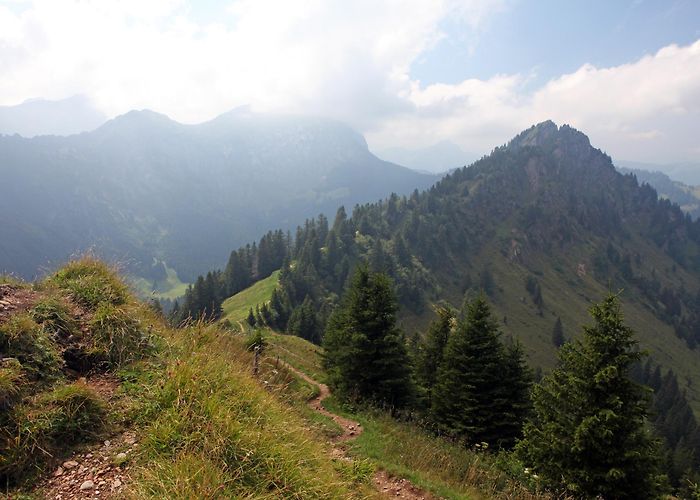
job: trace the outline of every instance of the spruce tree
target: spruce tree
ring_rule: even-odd
[[[530,393],[533,379],[533,374],[526,362],[523,348],[520,342],[516,341],[506,348],[503,375],[501,382],[505,390],[505,411],[494,419],[500,445],[505,448],[512,448],[516,441],[521,437],[524,424],[532,406]]]
[[[316,313],[312,299],[307,295],[302,304],[294,309],[288,322],[287,333],[300,337],[317,344],[321,342],[321,334]]]
[[[560,316],[557,319],[553,328],[551,337],[553,345],[558,348],[562,346],[565,342],[565,339],[563,331],[563,327]]]
[[[658,449],[645,426],[649,396],[641,386],[631,381],[628,374],[631,368],[641,357],[631,330],[624,325],[618,298],[610,294],[603,302],[590,308],[595,324],[584,328],[583,340],[568,343],[560,350],[558,367],[537,386],[533,393],[534,414],[532,421],[525,425],[523,441],[517,447],[525,464],[533,469],[545,487],[566,492],[575,496],[588,498],[641,499],[658,497],[662,478],[658,473]]]
[[[324,364],[328,372],[330,384],[341,397],[361,399],[402,408],[411,402],[414,394],[410,362],[403,334],[396,325],[397,302],[389,278],[382,273],[371,273],[366,266],[360,266],[355,273],[341,305],[330,317],[324,338],[325,355]]]
[[[445,434],[473,443],[485,442],[496,447],[506,447],[513,443],[514,432],[519,432],[522,417],[520,410],[516,418],[509,399],[513,395],[509,386],[515,383],[521,360],[517,351],[513,356],[513,360],[509,361],[504,348],[499,339],[500,333],[483,293],[467,305],[466,316],[460,320],[455,332],[448,338],[443,361],[438,370],[437,381],[433,392],[431,416],[438,429]]]
[[[438,306],[434,309],[438,317],[431,324],[426,335],[426,339],[418,359],[417,373],[420,383],[427,393],[428,406],[430,406],[432,398],[432,392],[436,383],[438,367],[441,365],[444,355],[444,351],[450,334],[456,323],[455,313],[449,306]]]
[[[181,314],[179,302],[177,299],[174,302],[172,309],[169,316],[169,320],[171,324],[176,325],[181,321],[180,314]]]
[[[262,317],[259,304],[256,304],[255,313],[255,321],[258,326],[264,326],[264,321]]]
[[[246,321],[250,327],[255,327],[256,323],[256,320],[254,312],[252,307],[250,307],[248,315]]]

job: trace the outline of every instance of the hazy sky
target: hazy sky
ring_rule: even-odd
[[[344,120],[365,134],[373,150],[395,146],[416,147],[450,139],[469,152],[484,153],[527,126],[549,118],[576,126],[615,158],[662,162],[700,159],[700,1],[546,0],[351,0],[239,0],[235,1],[133,0],[0,0],[0,105],[12,105],[34,97],[59,99],[78,94],[86,94],[109,117],[133,109],[150,108],[183,122],[200,122],[237,106],[250,105],[253,110],[317,114]]]

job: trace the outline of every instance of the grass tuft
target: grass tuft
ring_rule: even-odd
[[[61,288],[69,292],[76,302],[93,311],[101,303],[108,303],[114,306],[119,306],[127,303],[130,299],[129,289],[120,278],[115,270],[104,263],[90,256],[85,256],[68,264],[55,273],[50,280]]]
[[[49,296],[37,302],[30,311],[30,315],[34,321],[42,326],[45,330],[56,338],[65,339],[71,336],[80,334],[79,325],[72,313],[67,303],[61,298],[54,296]]]
[[[21,365],[18,360],[10,358],[5,360],[0,361],[0,425],[3,425],[6,415],[7,410],[15,403],[19,400],[22,392],[23,378]]]
[[[143,330],[141,321],[134,316],[134,311],[121,307],[116,306],[108,302],[99,304],[90,323],[90,327],[92,334],[92,344],[89,349],[90,354],[96,358],[104,360],[110,367],[116,367],[141,358],[149,353],[152,348],[149,334]]]
[[[0,428],[0,480],[5,484],[17,483],[39,472],[44,464],[76,444],[90,440],[98,436],[103,427],[106,417],[105,404],[97,393],[83,383],[77,383],[61,386],[50,392],[41,394],[32,399],[13,408],[9,415],[9,422]]]
[[[36,323],[29,314],[23,313],[12,316],[8,321],[0,324],[0,356],[7,358],[14,358],[21,364],[23,373],[29,381],[51,381],[58,376],[63,363],[55,344],[46,330]]]

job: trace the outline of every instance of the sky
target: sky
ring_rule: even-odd
[[[476,155],[487,153],[530,125],[548,119],[580,129],[613,158],[653,162],[700,161],[700,0],[597,0],[247,0],[225,1],[203,0],[0,0],[0,105],[14,105],[31,98],[61,99],[79,94],[87,96],[99,110],[111,117],[135,109],[153,109],[183,123],[199,123],[238,106],[250,106],[253,111],[318,115],[343,120],[365,135],[373,151],[394,147],[417,148],[447,140]]]

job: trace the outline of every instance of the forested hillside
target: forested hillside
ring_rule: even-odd
[[[400,302],[402,323],[409,332],[421,332],[433,316],[431,305],[443,300],[459,307],[465,297],[484,289],[495,309],[506,333],[522,340],[533,366],[550,367],[558,348],[551,335],[557,324],[560,337],[571,338],[585,321],[587,306],[610,290],[620,290],[626,316],[657,364],[674,370],[696,406],[700,401],[700,373],[695,362],[695,346],[700,339],[699,314],[700,225],[667,200],[659,200],[653,189],[615,171],[609,156],[592,147],[585,135],[569,127],[546,122],[528,130],[473,165],[454,172],[427,191],[406,196],[394,195],[380,202],[356,207],[350,218],[342,207],[331,224],[323,215],[298,228],[293,238],[280,231],[270,233],[258,244],[232,252],[227,268],[200,279],[181,306],[181,314],[216,314],[219,302],[281,266],[280,287],[263,313],[274,326],[317,340],[355,264],[365,259],[373,270],[385,270],[394,280]],[[300,328],[296,320],[305,309],[308,327]]]
[[[635,175],[640,183],[646,183],[653,187],[661,197],[667,198],[674,203],[679,205],[684,212],[688,213],[696,220],[700,215],[700,186],[692,186],[672,179],[667,175],[661,172],[622,167],[618,169],[623,173]]]
[[[97,254],[124,263],[127,271],[145,278],[155,289],[167,279],[165,265],[175,270],[182,281],[190,282],[200,273],[224,263],[228,252],[272,227],[294,228],[298,221],[323,211],[334,211],[338,205],[374,201],[393,191],[404,193],[428,186],[437,179],[381,160],[370,153],[362,136],[343,124],[329,120],[288,116],[257,115],[240,109],[199,125],[183,125],[151,111],[133,111],[108,122],[95,131],[66,137],[44,136],[29,139],[17,136],[0,136],[0,225],[4,230],[0,243],[0,269],[30,278],[65,261],[72,254],[93,247]]]

